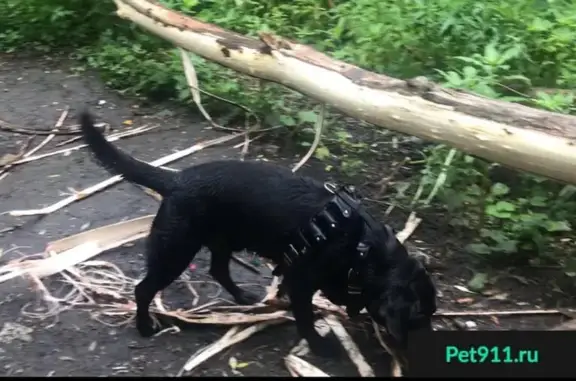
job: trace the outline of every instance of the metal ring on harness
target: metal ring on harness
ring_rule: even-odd
[[[328,191],[333,194],[336,194],[338,189],[338,188],[334,183],[326,182],[324,184],[324,188]]]

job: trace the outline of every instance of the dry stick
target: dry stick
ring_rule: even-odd
[[[200,93],[198,90],[198,80],[196,72],[188,53],[183,48],[178,48],[181,56],[186,79],[194,102],[202,114],[209,123],[214,127],[219,129],[223,127],[213,121],[211,117],[204,108],[201,102]]]
[[[258,268],[242,259],[234,255],[232,255],[232,259],[236,262],[244,267],[249,270],[257,274],[261,274],[260,270]]]
[[[190,53],[181,48],[178,48],[181,54],[182,61],[185,74],[189,88],[191,92],[194,103],[195,103],[200,111],[206,119],[215,129],[224,130],[231,130],[220,125],[215,122],[201,104],[200,89],[196,72],[193,63],[192,63],[189,55]],[[256,118],[257,123],[255,128],[246,128],[246,132],[244,144],[240,155],[242,161],[247,154],[250,141],[249,132],[259,129],[259,118]],[[247,113],[254,115],[249,109]],[[244,111],[248,109],[243,107]],[[238,129],[231,129],[234,130]]]
[[[291,171],[295,172],[303,166],[309,159],[313,154],[317,148],[320,142],[324,123],[326,106],[325,104],[322,104],[321,109],[315,124],[315,136],[312,144],[310,148],[306,154],[294,167]]]
[[[285,357],[285,364],[292,375],[296,374],[302,377],[330,377],[329,375],[301,358],[291,354]]]
[[[403,230],[397,234],[396,235],[398,240],[402,243],[404,243],[413,233],[421,222],[421,219],[417,217],[416,216],[415,212],[411,212],[406,222]]]
[[[375,333],[375,335],[380,344],[393,359],[392,362],[391,377],[402,377],[402,372],[399,359],[398,360],[397,356],[385,342],[382,337],[381,333],[380,328],[376,322],[372,321],[372,325]]]
[[[461,317],[484,316],[512,316],[525,315],[564,315],[570,317],[569,313],[576,312],[576,310],[568,309],[563,310],[557,309],[551,309],[547,310],[520,310],[498,311],[459,311],[455,312],[447,311],[442,311],[438,312],[433,316],[446,317]]]
[[[238,331],[239,327],[234,327],[229,331],[219,340],[202,350],[196,353],[188,360],[179,373],[178,376],[182,375],[184,371],[189,372],[206,360],[225,349],[233,345],[246,339],[256,333],[270,326],[284,322],[284,319],[278,319],[256,324],[239,332]]]
[[[44,139],[39,145],[32,149],[30,151],[23,155],[23,158],[26,158],[32,155],[43,147],[51,141],[55,136],[54,132],[57,132],[61,127],[63,124],[69,112],[69,106],[66,106],[66,108],[61,114],[54,127],[53,132]]]
[[[0,274],[5,274],[0,277],[0,283],[7,280],[26,274],[32,274],[41,278],[55,274],[80,263],[102,252],[143,237],[147,235],[154,216],[150,215],[86,231],[51,243],[47,245],[46,252],[53,252],[58,254],[39,260],[26,260],[8,263],[0,268]]]
[[[387,176],[375,184],[380,186],[380,187],[379,191],[375,194],[374,198],[377,199],[381,198],[386,192],[388,187],[388,185],[393,178],[397,175],[400,170],[409,159],[409,157],[405,157],[404,159],[394,166],[394,167],[388,176]]]
[[[310,351],[307,341],[305,339],[301,339],[297,345],[291,349],[290,354],[298,356],[304,356],[311,352]],[[326,319],[318,319],[315,323],[315,328],[319,335],[325,337],[330,332],[331,328],[325,320]]]
[[[44,215],[52,213],[72,203],[83,199],[106,188],[123,180],[123,176],[117,175],[104,181],[82,190],[56,203],[41,209],[23,210],[15,210],[2,213],[3,214],[8,214],[12,216],[21,216]],[[221,137],[195,144],[187,149],[183,150],[161,158],[154,161],[148,164],[156,167],[161,166],[182,158],[205,148],[226,142],[245,134],[241,133]]]
[[[39,155],[23,158],[12,164],[22,164],[33,161],[60,154],[65,154],[69,152],[83,148],[88,146],[86,144],[83,144],[64,149],[53,151]],[[157,126],[147,127],[149,126],[143,126],[138,128],[128,131],[115,134],[109,135],[105,137],[109,142],[113,142],[122,138],[132,136],[157,128]]]
[[[36,137],[32,136],[27,139],[21,146],[16,154],[6,154],[0,157],[0,167],[4,167],[4,170],[7,170],[15,164],[19,160],[25,155],[27,149],[32,141]]]
[[[74,137],[58,143],[54,146],[57,147],[58,147],[66,145],[79,140],[82,139],[82,136],[76,136]],[[110,127],[109,124],[105,123],[96,123],[95,126],[98,127],[103,127],[105,131],[108,131],[109,127]]]
[[[336,336],[340,341],[347,352],[350,358],[357,368],[359,373],[362,377],[375,377],[374,371],[370,365],[366,361],[360,350],[346,330],[334,315],[330,315],[325,318],[327,323]]]
[[[0,130],[1,130],[18,134],[27,135],[39,135],[37,136],[46,135],[52,135],[50,134],[59,135],[77,135],[81,133],[79,129],[70,129],[67,131],[58,131],[37,129],[33,129],[13,126],[8,123],[4,121],[0,120]],[[95,127],[101,127],[101,124],[96,124]],[[74,126],[75,127],[79,126]]]
[[[189,88],[192,94],[193,99],[203,115],[211,124],[214,128],[231,131],[240,131],[242,130],[222,126],[214,122],[207,112],[205,110],[201,104],[200,97],[200,93],[202,93],[240,108],[248,114],[246,115],[253,116],[256,120],[256,124],[259,125],[259,118],[253,111],[242,105],[220,97],[201,89],[199,86],[195,69],[190,59],[189,54],[191,54],[182,48],[178,48],[181,54],[185,74]]]
[[[250,141],[248,133],[245,137],[245,139],[240,156],[240,160],[243,161],[248,153],[248,151]]]
[[[253,138],[247,140],[250,142],[250,143],[264,136],[264,134],[261,134]],[[246,141],[243,142],[235,145],[234,144],[233,148],[238,148],[243,147],[246,143]]]
[[[440,173],[430,193],[424,203],[425,206],[429,205],[439,190],[444,184],[447,178],[447,171],[453,159],[457,152],[457,149],[451,149],[447,155],[444,162]],[[424,185],[424,178],[423,178],[411,202],[411,205],[415,205],[415,204],[419,199],[423,191]]]

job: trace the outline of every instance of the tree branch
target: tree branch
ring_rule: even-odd
[[[132,21],[149,31],[191,52],[244,74],[281,84],[336,108],[348,115],[388,129],[449,145],[468,153],[515,168],[558,180],[576,184],[576,117],[534,109],[521,105],[492,100],[461,91],[445,89],[421,77],[405,81],[374,73],[329,57],[307,46],[264,33],[260,34],[259,41],[180,14],[150,0],[115,0],[119,16]]]

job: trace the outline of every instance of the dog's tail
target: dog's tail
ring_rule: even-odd
[[[134,158],[117,148],[108,141],[99,130],[95,128],[92,116],[88,110],[83,110],[80,115],[80,124],[84,140],[94,154],[99,163],[112,174],[121,174],[127,181],[141,185],[151,189],[163,196],[169,194],[174,187],[176,183],[178,173],[168,170],[156,167]]]

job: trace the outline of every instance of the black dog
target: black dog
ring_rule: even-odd
[[[194,166],[179,172],[158,168],[133,158],[110,144],[93,125],[92,116],[85,110],[80,118],[84,138],[100,163],[112,173],[123,175],[126,180],[152,189],[164,196],[147,240],[147,275],[135,288],[137,308],[136,324],[141,336],[149,337],[157,331],[149,315],[149,306],[155,295],[179,277],[203,246],[211,251],[210,274],[241,304],[252,304],[259,301],[258,297],[238,287],[230,277],[229,264],[232,252],[247,249],[272,260],[277,265],[276,273],[283,275],[283,288],[288,294],[299,334],[306,339],[313,353],[332,356],[339,346],[315,332],[312,296],[319,289],[334,303],[346,306],[349,316],[356,316],[364,306],[375,321],[384,326],[400,347],[405,346],[409,330],[431,327],[430,319],[436,309],[436,292],[432,281],[422,265],[408,254],[403,245],[399,243],[390,228],[376,221],[366,212],[349,191],[338,189],[292,173],[289,169],[259,162],[215,161]]]

